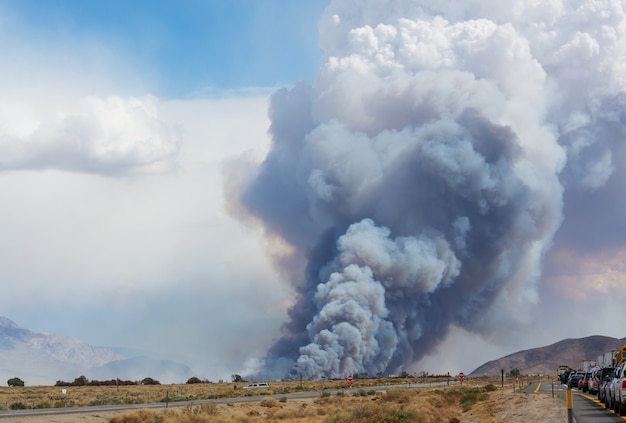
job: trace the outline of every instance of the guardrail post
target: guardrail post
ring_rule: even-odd
[[[567,410],[568,418],[568,423],[573,423],[573,399],[572,392],[571,388],[567,388],[567,402],[568,412]]]

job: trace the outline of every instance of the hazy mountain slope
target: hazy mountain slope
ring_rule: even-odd
[[[0,317],[0,385],[12,377],[18,377],[25,381],[27,385],[52,385],[59,380],[70,382],[83,374],[89,379],[108,380],[118,377],[125,380],[140,380],[146,377],[151,377],[165,383],[185,381],[192,375],[190,369],[186,365],[163,360],[154,360],[147,357],[138,357],[130,359],[107,348],[95,347],[73,337],[35,333],[21,327],[7,317]]]
[[[11,320],[5,317],[0,317],[0,384],[12,377],[19,377],[30,385],[45,384],[53,384],[58,380],[73,380],[84,373],[85,369],[95,366],[100,366],[112,361],[125,358],[107,349],[94,347],[75,338],[59,335],[54,335],[35,333],[19,326]]]
[[[483,375],[500,375],[502,369],[507,373],[513,369],[519,369],[522,374],[555,374],[559,365],[564,364],[576,369],[582,360],[597,359],[598,355],[608,351],[615,350],[626,344],[626,338],[620,339],[603,336],[592,336],[583,338],[563,340],[548,346],[524,350],[486,363],[479,367],[470,374],[474,376]]]

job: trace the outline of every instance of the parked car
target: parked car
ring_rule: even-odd
[[[599,382],[597,375],[601,368],[596,366],[591,369],[590,370],[590,378],[589,376],[587,391],[591,394],[597,394],[598,390]]]
[[[606,387],[611,378],[614,368],[612,367],[605,367],[600,369],[595,373],[594,377],[598,382],[598,391],[597,389],[598,400],[602,403],[606,403]]]
[[[583,377],[584,373],[576,371],[577,372],[571,372],[568,379],[568,383],[567,384],[568,388],[578,388],[578,383]]]
[[[579,383],[579,388],[585,393],[589,391],[590,392],[592,391],[593,387],[592,373],[591,371],[587,371]]]
[[[615,400],[615,387],[617,382],[619,378],[619,374],[621,373],[621,367],[619,366],[614,369],[614,370],[611,376],[611,380],[607,385],[606,390],[607,408],[615,410],[617,406]]]
[[[250,389],[265,388],[269,388],[269,384],[267,383],[253,383],[249,385],[244,387],[243,389]]]
[[[612,383],[613,385],[613,400],[611,404],[613,409],[618,415],[622,415],[626,414],[626,365],[616,367],[615,378]]]

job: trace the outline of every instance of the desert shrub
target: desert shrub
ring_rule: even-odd
[[[382,398],[385,402],[403,403],[409,403],[412,393],[404,389],[390,389]]]
[[[487,392],[492,392],[497,390],[498,389],[495,385],[491,384],[487,384],[483,389]]]
[[[20,402],[15,402],[11,404],[10,404],[9,408],[12,410],[15,410],[26,409],[27,407],[24,403]]]
[[[209,403],[204,403],[199,405],[197,408],[198,412],[202,414],[213,416],[219,414],[218,407],[216,403],[212,402],[207,402]]]
[[[168,397],[162,398],[160,402],[177,402],[188,401],[192,401],[196,399],[193,395],[186,396],[182,396],[180,395],[178,396]]]
[[[71,407],[75,406],[75,404],[73,400],[68,400],[62,399],[64,400],[59,400],[55,401],[54,406],[54,408],[60,408]]]
[[[266,398],[262,400],[261,400],[259,404],[260,406],[270,408],[276,407],[278,406],[277,401],[272,398]]]
[[[109,419],[109,423],[158,423],[162,422],[162,416],[158,416],[155,412],[151,410],[142,409],[129,414],[115,416]]]
[[[192,377],[187,380],[186,384],[196,384],[203,383],[202,380],[197,377]]]
[[[331,396],[330,392],[326,391],[323,391],[320,395],[321,398],[326,398]]]
[[[43,409],[52,408],[52,405],[50,401],[42,401],[38,403],[33,407],[39,409]]]
[[[366,404],[354,408],[344,416],[335,416],[329,421],[338,422],[351,422],[374,423],[408,423],[418,421],[416,414],[413,410],[409,409],[404,405],[396,406],[392,405]]]
[[[480,388],[466,388],[460,395],[459,400],[462,410],[465,412],[471,409],[476,402],[485,400],[489,398],[489,395]]]
[[[280,397],[279,401],[283,403],[287,402],[287,397],[283,396],[284,397]]]

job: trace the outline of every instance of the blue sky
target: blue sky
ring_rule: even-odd
[[[0,1],[0,8],[8,19],[8,32],[5,36],[43,46],[70,41],[70,48],[89,49],[92,44],[103,45],[117,56],[125,58],[136,71],[150,76],[152,93],[161,97],[184,97],[212,90],[239,89],[243,87],[269,87],[304,79],[313,79],[321,62],[322,53],[317,44],[317,22],[327,2],[320,0],[305,0],[301,1],[275,0],[259,1],[241,0],[127,1],[35,1]]]

